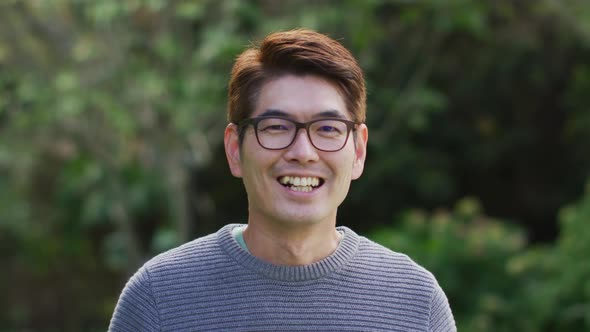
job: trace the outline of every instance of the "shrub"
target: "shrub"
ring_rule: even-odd
[[[458,325],[461,331],[590,331],[590,261],[587,257],[590,251],[590,181],[585,194],[577,203],[562,208],[559,217],[561,232],[555,245],[538,245],[526,247],[526,240],[522,230],[509,224],[483,215],[477,201],[469,198],[461,200],[452,211],[442,210],[429,214],[421,210],[408,211],[396,219],[395,225],[379,229],[370,235],[374,240],[396,251],[405,253],[435,274],[448,297]]]
[[[514,331],[517,325],[521,331],[532,330],[524,321],[518,321],[518,310],[522,305],[521,300],[515,299],[515,287],[521,283],[522,275],[511,272],[511,259],[524,250],[526,241],[523,231],[518,228],[483,215],[477,199],[467,198],[458,202],[452,211],[440,210],[429,214],[421,210],[407,211],[397,218],[394,226],[382,228],[371,234],[371,238],[395,251],[405,253],[432,272],[436,276],[448,297],[458,325],[462,331]]]

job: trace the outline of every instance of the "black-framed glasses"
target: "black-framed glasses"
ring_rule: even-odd
[[[248,125],[252,125],[258,142],[263,148],[271,150],[278,150],[287,148],[293,143],[300,129],[304,128],[311,143],[317,150],[328,152],[335,152],[340,150],[345,146],[351,131],[356,129],[356,124],[352,121],[341,119],[319,119],[303,123],[281,117],[257,117],[245,119],[239,123],[240,129],[244,130]]]

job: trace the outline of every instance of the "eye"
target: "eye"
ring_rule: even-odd
[[[347,129],[346,125],[340,121],[332,120],[324,120],[316,122],[312,125],[313,133],[321,137],[328,138],[333,138],[342,137],[346,135]]]
[[[286,126],[282,125],[268,125],[260,129],[261,131],[265,131],[272,130],[278,131],[283,130],[287,130]]]
[[[258,130],[260,133],[275,134],[285,133],[290,131],[293,125],[287,121],[283,119],[273,118],[268,118],[270,119],[265,119],[259,122],[258,126]]]
[[[320,132],[331,133],[339,133],[341,132],[340,129],[334,126],[326,125],[322,125],[322,126],[318,128],[319,133]]]

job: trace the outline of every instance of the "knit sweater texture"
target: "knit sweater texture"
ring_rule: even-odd
[[[157,256],[149,261],[131,277],[121,294],[108,331],[360,331],[456,331],[455,323],[446,297],[432,274],[402,254],[396,253],[361,236],[346,227],[337,227],[343,236],[338,248],[329,256],[313,264],[301,266],[278,266],[260,260],[243,249],[232,236],[231,229],[240,225],[233,224],[225,226],[215,233],[192,241]]]

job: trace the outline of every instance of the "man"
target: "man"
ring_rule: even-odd
[[[230,121],[224,134],[225,149],[231,173],[243,179],[248,198],[248,225],[231,224],[208,236],[200,238],[164,253],[147,262],[129,281],[122,293],[111,322],[110,331],[457,331],[446,297],[433,276],[404,255],[393,252],[343,227],[336,227],[337,207],[345,200],[351,182],[363,173],[368,135],[365,119],[366,95],[363,74],[352,55],[340,44],[326,36],[309,30],[294,30],[270,34],[256,47],[246,50],[236,59],[229,86],[228,116]]]

